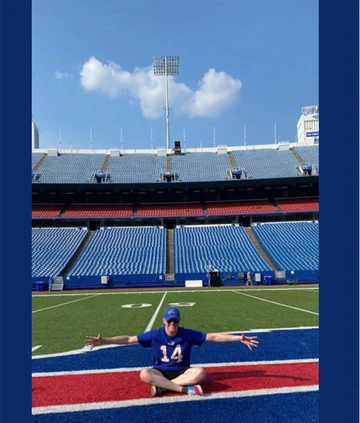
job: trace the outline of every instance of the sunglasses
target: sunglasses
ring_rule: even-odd
[[[167,321],[168,324],[175,323],[173,324],[177,324],[180,322],[176,319],[171,319]]]

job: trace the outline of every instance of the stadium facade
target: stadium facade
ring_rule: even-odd
[[[32,275],[33,289],[49,284],[50,288],[66,289],[153,286],[207,286],[213,274],[217,274],[224,285],[241,285],[245,283],[245,273],[252,268],[258,283],[317,282],[319,277],[318,259],[319,207],[319,108],[312,106],[304,108],[298,123],[298,141],[265,145],[231,147],[225,146],[203,149],[184,149],[179,141],[170,149],[138,150],[89,150],[41,149],[33,145],[32,160]]]

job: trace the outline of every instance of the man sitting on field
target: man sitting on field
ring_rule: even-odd
[[[190,367],[190,353],[193,345],[201,346],[205,341],[220,342],[241,342],[246,345],[251,350],[258,345],[257,337],[247,337],[243,334],[239,335],[216,333],[206,333],[180,327],[180,313],[178,309],[174,307],[170,307],[165,310],[163,318],[164,327],[143,333],[136,336],[118,336],[107,338],[99,336],[86,336],[85,344],[92,349],[96,346],[107,344],[115,344],[119,345],[139,343],[143,348],[152,348],[154,353],[154,364],[153,368],[143,369],[140,373],[140,379],[144,382],[151,385],[151,395],[154,396],[160,395],[163,391],[172,391],[189,395],[203,395],[203,391],[199,383],[205,379],[206,375],[205,369],[198,367]]]

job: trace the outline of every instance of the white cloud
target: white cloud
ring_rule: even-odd
[[[118,64],[111,62],[104,64],[93,56],[83,64],[80,76],[81,84],[86,91],[92,91],[101,93],[113,98],[128,96],[139,101],[144,118],[157,118],[162,117],[164,113],[165,87],[164,78],[154,75],[151,67],[137,68],[131,73],[122,69]],[[194,91],[183,83],[178,83],[172,75],[168,77],[170,105],[176,114],[192,117],[217,117],[237,101],[242,84],[240,80],[234,78],[224,72],[218,72],[214,69],[209,69],[198,83],[198,89]]]
[[[65,72],[65,73],[57,71],[56,71],[54,75],[56,79],[72,78],[73,76],[72,74]]]

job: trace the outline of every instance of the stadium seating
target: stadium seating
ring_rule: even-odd
[[[46,277],[59,275],[81,244],[87,234],[87,229],[71,228],[32,228],[32,277]]]
[[[167,156],[158,156],[154,154],[125,154],[121,156],[106,156],[106,154],[90,153],[67,153],[54,156],[47,155],[38,170],[40,177],[35,183],[88,183],[93,175],[101,170],[110,175],[110,181],[114,183],[154,183],[160,181],[160,175],[169,170],[179,175],[178,180],[183,182],[208,181],[223,181],[228,179],[227,171],[233,168],[228,154],[219,154],[211,152],[188,152],[184,155],[171,155],[171,169],[167,169]],[[231,151],[238,168],[245,170],[248,178],[253,179],[260,179],[294,177],[299,176],[298,168],[300,163],[291,150],[280,150],[267,148]],[[319,146],[297,146],[293,149],[307,164],[319,166]],[[44,154],[32,152],[32,169],[38,164]],[[108,157],[107,167],[103,169],[106,157]]]
[[[127,227],[121,228],[113,227],[96,231],[93,237],[75,265],[71,270],[67,276],[122,275],[134,275],[165,274],[166,246],[166,231],[160,227]]]
[[[62,205],[33,205],[32,208],[32,218],[54,218],[58,217],[62,209]]]
[[[232,153],[236,161],[239,168],[245,170],[248,178],[257,179],[281,178],[290,177],[294,177],[298,176],[297,166],[299,166],[299,162],[290,150],[286,150],[282,151],[270,149],[253,149],[255,150],[235,151]]]
[[[38,163],[42,157],[44,155],[41,153],[32,153],[32,169],[34,169],[34,168]]]
[[[56,156],[47,156],[43,163],[41,165],[38,171],[41,175],[39,182],[42,183],[88,183],[90,180],[92,175],[100,171],[105,160],[106,154],[77,154],[63,154]]]
[[[280,212],[288,212],[309,211],[319,211],[319,202],[318,198],[314,199],[310,198],[298,198],[296,199],[276,199],[275,201],[278,207]]]
[[[188,204],[144,204],[139,206],[137,212],[137,216],[141,217],[145,217],[147,216],[151,217],[158,216],[185,216],[204,215],[203,210],[199,202],[195,204],[190,203]]]
[[[214,226],[210,225],[208,226],[191,226],[177,227],[174,231],[175,273],[196,273],[207,272],[207,266],[210,265],[218,270],[222,272],[245,272],[250,268],[254,271],[264,271],[271,270],[251,241],[244,228],[240,226],[218,225]]]
[[[116,183],[152,183],[160,181],[160,174],[166,172],[166,156],[157,156],[150,154],[127,154],[120,157],[110,157],[107,168],[107,173],[111,174],[111,182]]]
[[[187,153],[189,154],[174,156],[172,158],[172,170],[177,173],[179,173],[179,181],[220,181],[228,179],[226,171],[231,168],[230,160],[227,154],[203,153]]]
[[[245,214],[268,213],[272,213],[276,212],[275,207],[267,200],[262,200],[260,201],[248,201],[226,202],[221,203],[219,202],[207,202],[206,205],[207,215],[216,215],[239,214]]]
[[[71,205],[64,213],[63,217],[68,218],[94,217],[131,217],[133,213],[133,205],[93,205],[89,204],[87,205]]]
[[[302,270],[318,270],[319,264],[319,224],[316,222],[298,222],[268,223],[256,224],[252,225],[252,230],[259,241],[272,260],[280,269],[297,271]]]
[[[300,147],[296,146],[295,150],[299,155],[305,162],[306,164],[311,165],[315,165],[319,171],[319,148],[318,144],[313,146],[304,146]]]

